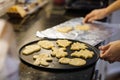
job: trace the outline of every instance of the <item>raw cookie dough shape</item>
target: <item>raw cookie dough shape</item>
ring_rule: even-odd
[[[62,57],[64,58],[60,58],[58,62],[62,64],[69,64],[69,63],[71,59],[69,58]]]
[[[69,54],[63,50],[65,50],[65,48],[59,48],[53,47],[52,50],[53,50],[51,54],[53,56],[58,57],[56,58],[61,58],[67,56]]]
[[[72,42],[68,40],[57,40],[56,43],[60,46],[65,48],[65,47],[69,46]]]
[[[24,47],[26,48],[22,51],[23,54],[28,55],[40,50],[41,49],[39,45],[35,44],[33,45],[29,45]]]
[[[76,42],[72,44],[70,49],[73,50],[75,50],[86,49],[87,47],[85,44],[77,42]]]
[[[64,33],[67,33],[73,30],[73,28],[71,27],[59,27],[58,26],[57,31]]]
[[[52,48],[53,46],[54,48],[54,43],[50,41],[46,40],[41,40],[43,41],[39,41],[38,44],[39,45],[43,48],[48,49]]]
[[[91,27],[86,24],[83,25],[77,25],[75,28],[75,30],[88,31],[90,28]]]
[[[94,52],[86,49],[84,50],[76,51],[71,54],[72,57],[81,57],[85,59],[92,58],[94,56]]]
[[[53,59],[49,54],[45,53],[41,53],[37,55],[32,56],[34,57],[32,58],[35,59],[34,63],[32,64],[36,65],[49,66],[49,63],[47,62],[51,62]]]
[[[84,59],[78,58],[74,58],[70,60],[69,65],[78,66],[82,66],[86,64],[86,61]]]

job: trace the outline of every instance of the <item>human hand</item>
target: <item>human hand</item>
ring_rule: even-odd
[[[94,10],[87,15],[86,16],[83,21],[83,23],[90,22],[97,20],[102,19],[106,16],[108,15],[107,8],[102,8],[104,9],[98,9]]]
[[[100,58],[110,62],[111,64],[111,62],[120,61],[120,40],[118,41],[110,42],[110,43],[104,46],[99,47],[100,51],[101,49]]]

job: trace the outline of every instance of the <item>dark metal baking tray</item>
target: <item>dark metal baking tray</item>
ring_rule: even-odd
[[[34,52],[33,54],[27,55],[22,54],[22,51],[25,47],[26,46],[33,44],[36,44],[38,41],[43,40],[48,40],[54,42],[59,39],[64,39],[62,38],[58,38],[54,39],[50,38],[44,38],[42,39],[30,42],[22,46],[19,51],[19,57],[22,62],[24,62],[29,65],[33,67],[36,67],[40,69],[42,68],[45,69],[49,69],[62,70],[66,70],[81,69],[86,68],[90,66],[95,64],[99,58],[99,52],[95,47],[88,44],[87,43],[76,40],[66,39],[67,40],[72,41],[72,44],[74,42],[78,42],[86,44],[86,45],[88,48],[86,49],[93,51],[94,53],[94,54],[93,58],[89,59],[85,59],[87,63],[83,66],[78,66],[80,67],[76,66],[78,67],[75,66],[63,64],[58,63],[58,58],[54,57],[53,56],[53,60],[54,61],[50,62],[49,66],[40,66],[42,65],[38,66],[34,65],[33,62],[34,62],[33,55],[43,53],[43,52],[46,53],[50,53],[51,51],[52,50],[47,50],[42,48],[39,52]],[[74,50],[70,50],[70,46],[68,46],[66,50],[67,51],[69,55],[67,57],[72,58],[70,55],[73,51]]]

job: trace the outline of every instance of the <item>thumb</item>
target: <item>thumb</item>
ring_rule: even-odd
[[[110,53],[110,49],[109,49],[104,52],[105,53],[100,54],[100,58],[103,59],[107,59],[109,55],[107,54]]]
[[[108,45],[100,46],[99,49],[102,50],[107,50],[110,46],[110,44],[106,44]]]
[[[90,19],[94,16],[92,12],[88,14],[87,14],[83,20],[83,23],[85,23],[89,22],[89,18]]]
[[[89,18],[88,22],[92,22],[98,19],[96,18],[98,17],[94,16],[90,18]]]

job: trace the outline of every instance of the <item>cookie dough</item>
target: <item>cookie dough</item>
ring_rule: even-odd
[[[86,64],[86,61],[84,59],[78,58],[74,58],[70,60],[69,65],[78,66],[82,66]]]
[[[86,49],[84,50],[76,51],[71,54],[71,56],[76,57],[81,57],[86,59],[91,58],[93,57],[94,53],[94,52]]]
[[[76,42],[72,44],[70,49],[73,50],[75,50],[86,49],[87,47],[85,44],[77,42]]]
[[[86,31],[90,30],[90,27],[86,24],[82,25],[77,25],[75,28],[75,30],[79,30]]]
[[[58,26],[57,31],[64,33],[67,33],[71,31],[72,31],[73,28],[71,27],[59,27]]]
[[[33,45],[29,45],[24,48],[26,49],[23,49],[22,53],[26,55],[31,54],[35,52],[40,50],[41,49],[39,45],[35,44]]]
[[[58,62],[62,64],[69,64],[69,63],[71,59],[69,58],[62,57],[64,58],[60,58]]]
[[[51,49],[53,50],[51,54],[51,55],[57,57],[57,58],[61,58],[67,56],[69,54],[63,50],[65,50],[65,48],[57,48],[55,47]]]
[[[52,48],[53,46],[54,48],[54,43],[50,41],[46,40],[41,40],[43,41],[39,41],[38,44],[39,45],[43,48],[48,49]]]
[[[65,47],[69,46],[72,42],[68,40],[57,40],[56,42],[59,46],[64,47]]]
[[[49,66],[49,61],[50,63],[53,59],[49,54],[45,53],[41,53],[37,55],[34,55],[33,58],[35,60],[33,64],[36,65]]]

